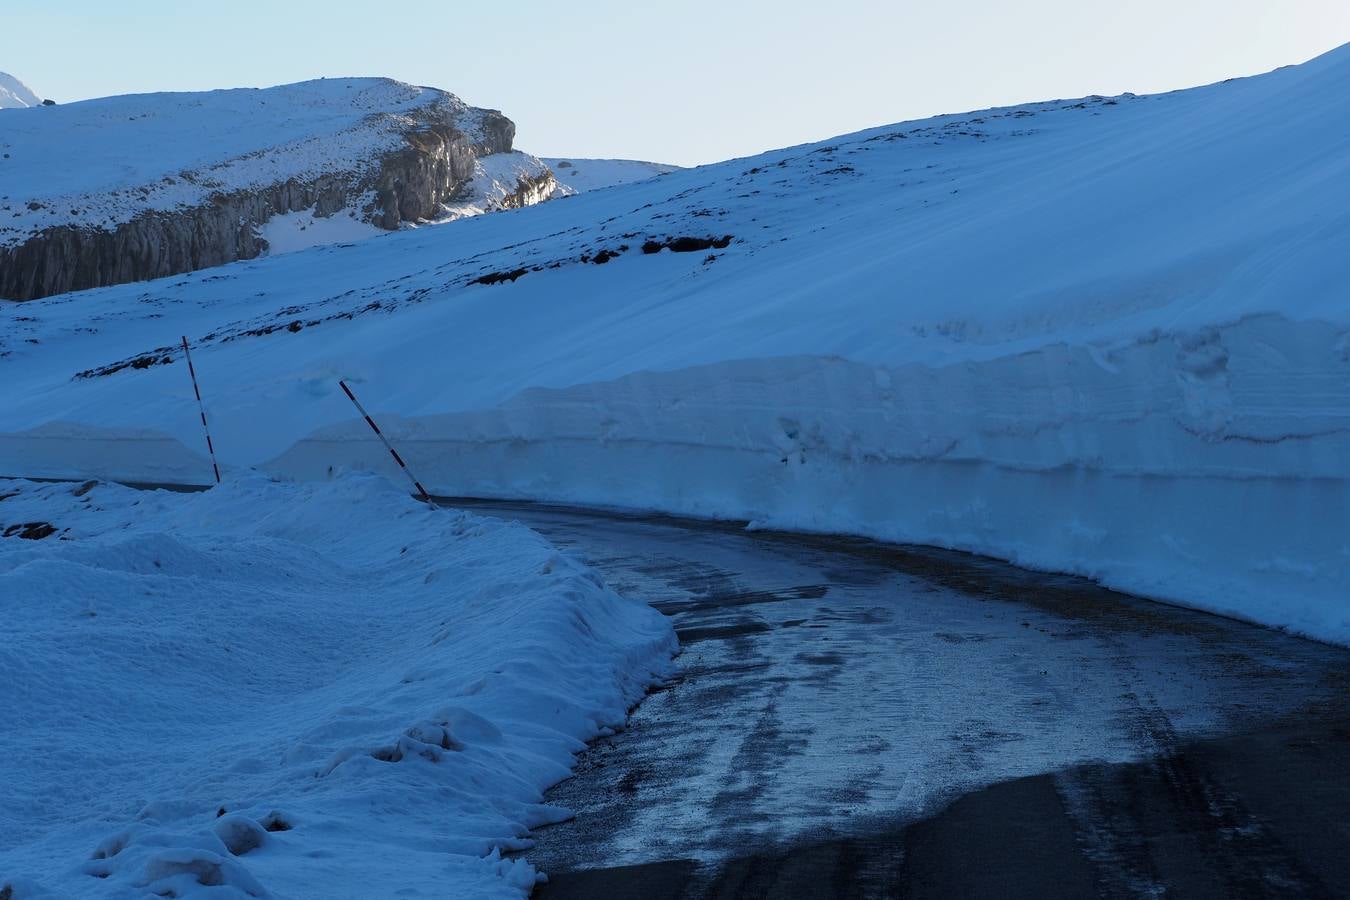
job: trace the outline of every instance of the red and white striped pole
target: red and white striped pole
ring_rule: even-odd
[[[211,459],[216,482],[218,485],[221,481],[220,471],[216,459],[201,395],[195,373],[195,369],[192,362],[187,338],[183,335],[182,344],[198,404],[208,449]]]
[[[412,473],[403,459],[382,432],[375,422],[343,380],[339,380],[339,384],[350,400],[356,407],[376,436],[380,439],[395,461],[409,478],[416,490],[419,497],[430,505],[435,505],[430,495]]]

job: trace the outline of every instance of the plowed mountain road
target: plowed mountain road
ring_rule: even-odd
[[[582,754],[578,774],[554,788],[547,800],[575,811],[575,819],[537,832],[538,845],[524,855],[551,876],[534,895],[540,900],[710,898],[1350,896],[1350,651],[1108,591],[1081,579],[1038,574],[970,555],[833,538],[746,531],[731,525],[523,504],[452,501],[482,513],[520,520],[596,566],[619,592],[651,602],[673,619],[683,645],[676,677],[643,700],[623,732],[597,741]]]

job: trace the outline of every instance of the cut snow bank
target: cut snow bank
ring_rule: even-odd
[[[568,815],[541,803],[543,790],[566,775],[582,742],[617,724],[667,662],[676,642],[664,617],[605,588],[597,576],[522,526],[419,505],[373,476],[350,476],[302,487],[247,477],[197,495],[0,481],[0,609],[7,639],[0,648],[0,785],[0,886],[12,885],[14,900],[50,896],[204,895],[361,897],[394,895],[524,897],[536,881],[532,866],[499,853],[529,847],[528,830]]]
[[[1199,336],[1155,336],[1105,351],[1064,346],[958,366],[890,368],[808,356],[744,360],[562,389],[526,391],[491,411],[393,422],[400,447],[425,483],[446,494],[610,504],[716,518],[749,519],[761,527],[854,534],[993,554],[1031,568],[1077,572],[1133,592],[1350,644],[1350,489],[1346,477],[1345,340],[1323,325],[1257,317]],[[334,461],[400,475],[354,423],[321,430],[267,465],[298,477],[320,478]]]

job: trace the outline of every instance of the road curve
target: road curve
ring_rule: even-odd
[[[1040,574],[964,554],[843,539],[745,531],[733,525],[513,503],[454,501],[454,505],[521,521],[595,565],[620,592],[649,601],[673,618],[684,648],[677,677],[644,700],[623,732],[596,742],[582,755],[577,773],[547,798],[577,813],[571,821],[539,831],[527,857],[552,877],[535,892],[539,900],[811,897],[1350,896],[1350,652],[1237,622],[1113,593],[1082,579]]]

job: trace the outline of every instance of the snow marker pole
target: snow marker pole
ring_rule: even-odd
[[[221,476],[214,452],[212,440],[210,435],[203,403],[190,354],[188,339],[183,335],[182,344],[197,400],[208,449],[211,459],[217,485],[221,482]]]
[[[374,433],[380,439],[395,461],[409,478],[416,490],[420,498],[430,505],[435,505],[431,496],[410,471],[404,460],[392,445],[375,422],[343,380],[339,380],[339,385],[358,410]]]

